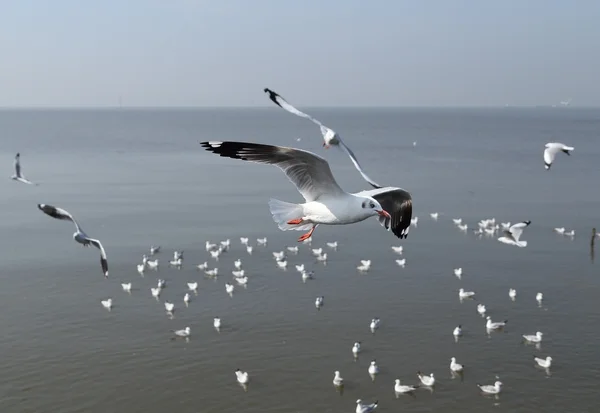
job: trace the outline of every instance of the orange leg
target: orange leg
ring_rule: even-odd
[[[293,219],[287,222],[287,224],[292,225],[298,225],[302,223],[303,221],[303,219],[301,218],[296,218],[298,219]]]
[[[313,226],[309,231],[309,232],[305,234],[300,237],[299,236],[298,242],[301,242],[311,237],[314,231],[316,226]]]

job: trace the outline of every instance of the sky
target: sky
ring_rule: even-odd
[[[262,88],[270,87],[298,106],[468,106],[551,105],[572,97],[572,106],[600,106],[600,1],[592,0],[270,0],[110,0],[94,1],[68,0],[1,0],[0,5],[0,107],[100,107],[117,105],[121,96],[123,106],[180,106],[237,107],[270,105]]]

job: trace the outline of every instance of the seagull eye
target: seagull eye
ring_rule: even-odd
[[[362,203],[362,208],[365,208],[366,204],[366,201]]]
[[[374,208],[375,206],[374,202],[373,204],[372,202],[370,205],[370,208]]]

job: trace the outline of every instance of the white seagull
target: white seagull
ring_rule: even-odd
[[[458,277],[460,279],[462,275],[462,268],[456,268],[458,269],[454,269],[454,275]]]
[[[528,221],[524,221],[513,225],[507,230],[502,233],[505,235],[497,239],[499,241],[506,244],[515,245],[521,247],[527,247],[527,241],[521,241],[520,238],[522,234],[524,229],[532,223],[529,219]]]
[[[478,304],[477,307],[477,311],[481,316],[485,315],[487,310],[485,305],[483,304]]]
[[[38,184],[32,182],[25,178],[21,171],[20,158],[20,153],[17,153],[14,162],[15,174],[11,176],[11,179],[20,182],[27,184],[38,186]]]
[[[361,260],[361,264],[358,266],[357,267],[358,271],[365,272],[369,270],[371,266],[371,260]]]
[[[400,255],[402,255],[403,251],[403,246],[392,246],[391,249],[396,253]]]
[[[464,366],[463,365],[456,362],[456,358],[452,356],[450,366],[450,370],[455,373],[459,373],[463,372],[464,368]]]
[[[516,290],[511,288],[509,290],[509,296],[513,301],[516,298],[517,294]]]
[[[169,313],[173,313],[175,308],[174,304],[169,302],[165,302],[164,304],[166,312]]]
[[[371,321],[370,325],[370,329],[372,333],[376,333],[375,332],[379,327],[380,323],[380,319],[378,318],[373,318]]]
[[[430,213],[431,218],[435,220],[437,220],[439,216],[439,213],[435,212],[437,213]]]
[[[197,282],[193,282],[191,283],[187,283],[188,288],[190,291],[197,292],[198,284]]]
[[[467,298],[471,298],[475,296],[475,292],[469,291],[464,291],[464,289],[462,288],[460,289],[459,290],[459,297],[461,300]]]
[[[355,342],[352,348],[352,352],[354,356],[354,357],[358,357],[358,353],[359,354],[361,350],[361,346],[360,342]]]
[[[330,248],[335,250],[336,248],[337,250],[338,242],[336,241],[334,242],[327,242],[326,245]]]
[[[462,327],[463,326],[459,325],[453,330],[453,335],[456,337],[458,337],[462,335]]]
[[[487,394],[496,395],[500,393],[501,391],[502,386],[502,382],[498,381],[496,381],[494,385],[485,385],[477,384],[477,386],[483,393]]]
[[[509,320],[505,320],[500,322],[493,322],[490,316],[489,315],[486,319],[486,329],[491,330],[496,330],[501,329],[505,326],[508,321]]]
[[[315,306],[319,311],[324,304],[324,297],[322,296],[320,296],[316,298],[315,302]]]
[[[185,327],[185,329],[177,330],[172,330],[175,335],[179,337],[187,338],[191,335],[191,331],[190,327]]]
[[[340,373],[339,371],[335,371],[334,373],[334,377],[333,382],[334,386],[339,387],[343,385],[343,379],[340,375]]]
[[[110,311],[112,307],[112,300],[113,299],[109,298],[106,300],[102,300],[101,302],[104,308],[108,309]]]
[[[225,287],[226,291],[227,294],[232,295],[235,287],[231,284],[225,283]]]
[[[301,204],[289,203],[274,199],[269,200],[270,212],[281,230],[309,230],[298,241],[303,241],[311,237],[318,224],[331,225],[345,225],[362,221],[372,216],[378,216],[381,224],[400,238],[406,238],[412,213],[412,200],[410,194],[403,189],[388,187],[351,194],[342,190],[337,183],[326,160],[310,152],[298,149],[242,142],[214,142],[200,142],[204,148],[221,156],[261,163],[271,164],[281,169],[304,197],[306,202]],[[391,216],[387,209],[391,210]]]
[[[537,364],[539,366],[547,369],[551,367],[552,361],[552,357],[549,356],[545,358],[547,359],[539,358],[534,356],[534,360]]]
[[[160,246],[151,246],[150,249],[150,255],[154,255],[160,252]]]
[[[221,319],[219,317],[215,317],[213,320],[213,324],[214,328],[218,331],[220,331],[221,325]]]
[[[125,292],[131,293],[132,284],[131,282],[129,283],[123,283],[121,284],[122,288]]]
[[[538,331],[535,335],[523,335],[523,338],[527,341],[533,343],[539,343],[542,341],[543,333]]]
[[[536,301],[541,304],[543,300],[543,294],[540,292],[539,291],[536,295]]]
[[[406,258],[402,259],[398,259],[394,261],[396,262],[398,266],[403,267],[405,267],[406,262]]]
[[[361,398],[356,401],[357,406],[356,407],[356,413],[370,413],[374,411],[377,407],[378,405],[378,401],[373,402],[375,403],[369,404],[363,404]]]
[[[562,143],[547,143],[543,154],[545,170],[549,170],[551,167],[555,158],[556,154],[562,151],[568,155],[570,155],[570,151],[574,151],[574,147],[570,147]]]
[[[248,384],[249,380],[249,376],[248,372],[243,372],[239,369],[235,370],[236,378],[239,384],[244,385]]]
[[[416,373],[419,379],[424,386],[430,387],[434,386],[435,382],[435,378],[433,373],[432,372],[430,376],[423,374],[420,371]]]
[[[63,209],[46,204],[37,204],[39,209],[46,214],[56,219],[70,221],[76,226],[76,231],[73,235],[74,240],[86,247],[92,245],[100,250],[100,261],[103,273],[105,277],[108,277],[108,265],[106,253],[100,241],[87,236],[78,223],[70,213]]]
[[[380,188],[382,187],[366,175],[366,174],[362,169],[356,157],[350,148],[345,144],[341,138],[336,132],[322,124],[320,121],[300,111],[289,103],[280,95],[269,88],[265,88],[264,92],[269,94],[270,100],[283,109],[295,115],[308,119],[320,127],[320,130],[324,141],[323,146],[326,150],[331,146],[338,146],[347,154],[357,170],[368,183],[375,188]]]
[[[375,360],[372,360],[368,368],[368,371],[369,375],[374,376],[378,374],[379,372],[379,368],[377,365]]]
[[[417,387],[410,385],[402,385],[400,380],[396,378],[395,382],[394,391],[399,394],[410,393],[416,390],[418,388]]]

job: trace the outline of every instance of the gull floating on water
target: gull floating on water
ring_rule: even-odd
[[[160,252],[160,246],[151,246],[150,249],[150,254],[151,256],[156,254]]]
[[[251,246],[246,246],[247,253],[250,255],[252,255],[253,247]]]
[[[502,386],[502,382],[498,381],[496,381],[494,385],[485,385],[477,384],[477,386],[483,393],[487,394],[496,395],[500,393],[501,391]]]
[[[188,338],[191,334],[191,330],[190,327],[185,327],[185,329],[177,330],[172,330],[174,334],[178,337]]]
[[[317,249],[312,249],[311,251],[312,253],[315,257],[321,255],[323,251],[322,247]]]
[[[105,277],[108,277],[108,265],[106,253],[100,241],[96,239],[91,238],[83,231],[78,223],[70,213],[63,209],[46,204],[37,204],[38,208],[43,212],[51,217],[61,220],[67,220],[72,222],[76,226],[76,231],[73,235],[74,240],[85,247],[89,247],[91,245],[99,249],[100,253],[100,261],[102,270]]]
[[[439,213],[435,212],[437,213],[430,213],[430,217],[435,220],[437,220],[439,216]]]
[[[188,289],[191,291],[196,292],[198,287],[198,283],[197,282],[193,282],[191,283],[187,283]]]
[[[101,303],[102,304],[104,308],[108,309],[110,311],[112,307],[112,300],[113,299],[109,298],[105,300],[102,300]]]
[[[543,300],[543,294],[540,292],[539,291],[536,295],[536,302],[537,300],[540,305]]]
[[[298,246],[293,246],[295,247],[286,247],[288,251],[292,253],[297,254],[299,250]]]
[[[456,373],[460,373],[463,372],[464,368],[463,365],[456,362],[456,358],[454,357],[451,358],[450,369],[451,371]]]
[[[477,311],[481,316],[485,315],[486,311],[487,311],[486,306],[482,304],[478,304],[477,307]]]
[[[376,363],[376,360],[372,360],[368,368],[368,372],[370,376],[374,379],[374,376],[378,374],[379,372],[379,368]]]
[[[295,185],[307,202],[301,204],[289,203],[274,199],[269,200],[270,209],[274,220],[281,230],[309,230],[297,241],[303,241],[311,237],[318,224],[329,225],[346,225],[362,221],[372,216],[379,216],[380,223],[400,238],[406,238],[412,212],[412,200],[409,193],[399,188],[383,188],[351,194],[342,190],[337,183],[326,160],[310,152],[298,149],[242,142],[213,142],[201,142],[204,148],[221,156],[261,163],[271,164],[281,169]],[[390,210],[391,214],[385,210],[382,204]]]
[[[320,296],[316,298],[315,302],[315,306],[319,311],[324,304],[324,297],[322,296]]]
[[[310,279],[313,279],[314,272],[313,271],[307,272],[308,271],[303,271],[301,275],[303,282],[305,282]]]
[[[517,294],[516,290],[511,288],[509,290],[509,296],[513,301],[516,298]]]
[[[238,277],[234,279],[239,283],[237,284],[243,285],[247,285],[248,281],[248,277],[246,276],[242,277]]]
[[[267,238],[265,237],[263,238],[257,238],[256,240],[258,245],[266,246],[267,244]]]
[[[270,100],[283,109],[297,116],[308,119],[319,126],[324,142],[323,147],[327,149],[331,146],[338,146],[347,154],[357,170],[368,183],[375,188],[380,188],[382,187],[366,175],[366,174],[362,169],[356,157],[350,148],[345,144],[341,138],[336,132],[322,124],[320,121],[300,111],[289,103],[277,93],[265,87],[264,92],[269,94]]]
[[[187,304],[188,306],[190,300],[190,296],[189,293],[186,293],[184,296],[183,300],[187,307]]]
[[[552,357],[549,356],[544,359],[543,358],[539,358],[534,356],[534,360],[537,364],[539,366],[543,368],[549,369],[551,367],[552,361]]]
[[[23,174],[22,174],[20,162],[20,153],[17,153],[14,162],[15,174],[11,176],[11,179],[20,182],[27,184],[38,186],[38,184],[32,182],[25,178]]]
[[[462,327],[463,326],[459,325],[453,330],[453,335],[456,337],[458,337],[462,335]]]
[[[456,225],[460,225],[462,222],[462,218],[458,218],[460,219],[452,219],[454,224]]]
[[[460,279],[462,275],[462,268],[456,268],[458,269],[454,269],[454,275],[458,277]]]
[[[240,241],[242,245],[248,245],[249,238],[245,237],[240,237]]]
[[[219,317],[215,317],[213,320],[213,324],[214,328],[218,331],[220,331],[221,325],[221,319]]]
[[[380,323],[380,319],[378,318],[373,318],[371,321],[370,325],[370,329],[372,333],[376,333],[375,332],[379,327]]]
[[[132,283],[122,283],[121,285],[123,290],[126,292],[131,293]]]
[[[278,267],[282,269],[286,269],[287,267],[288,262],[286,261],[277,261],[277,263]]]
[[[464,289],[462,288],[460,289],[459,290],[459,297],[461,300],[467,298],[471,298],[475,296],[475,292],[469,291],[464,291]]]
[[[225,285],[226,293],[230,295],[232,295],[234,290],[234,285],[226,283]]]
[[[302,265],[295,265],[296,270],[301,273],[304,272],[305,268],[304,264],[300,264]]]
[[[205,274],[211,277],[217,276],[218,274],[218,268],[215,268],[211,270],[205,270]]]
[[[175,308],[175,305],[173,303],[167,302],[165,300],[164,306],[167,313],[173,313]]]
[[[153,260],[148,260],[147,263],[147,267],[153,270],[155,270],[158,268],[159,264],[159,260],[157,259]]]
[[[558,228],[554,228],[554,231],[558,233],[559,234],[563,235],[565,231],[565,228],[564,227],[560,227]]]
[[[197,269],[202,270],[206,270],[207,267],[208,269],[208,262],[203,262],[205,263],[199,264],[197,265]]]
[[[429,376],[424,374],[423,375],[420,371],[416,373],[419,379],[424,386],[431,387],[435,385],[435,378],[433,373],[432,372]]]
[[[318,261],[326,263],[328,256],[327,252],[326,254],[325,252],[324,254],[317,256],[316,259]]]
[[[494,330],[501,329],[505,326],[508,321],[509,320],[505,320],[500,322],[493,322],[490,316],[489,315],[486,319],[486,329],[490,330]]]
[[[570,147],[562,143],[547,143],[543,154],[545,170],[549,170],[551,167],[557,154],[562,151],[568,155],[570,155],[570,152],[574,150],[574,147]]]
[[[375,403],[369,404],[363,404],[361,398],[356,401],[357,406],[356,407],[356,413],[370,413],[374,411],[377,407],[378,405],[378,401],[373,402]]]
[[[244,385],[246,385],[249,381],[249,376],[248,372],[243,372],[239,369],[236,369],[235,374],[236,374],[236,378],[239,384]]]
[[[353,345],[352,350],[352,354],[353,352],[354,357],[358,357],[358,353],[359,354],[361,350],[361,346],[360,342],[355,342]]]
[[[176,267],[181,267],[182,265],[182,259],[180,258],[178,259],[171,260],[170,259],[169,264]]]
[[[535,335],[523,335],[522,337],[527,341],[533,343],[540,343],[542,340],[543,333],[538,331]]]
[[[371,260],[361,260],[361,264],[358,266],[357,267],[358,271],[365,272],[369,270],[371,266]]]
[[[137,264],[137,270],[139,274],[143,275],[144,273],[145,268],[144,264]]]
[[[417,387],[410,385],[402,385],[400,380],[396,378],[395,382],[394,391],[399,394],[410,393],[416,390],[418,388]]]
[[[163,279],[158,279],[157,282],[157,287],[162,289],[166,287],[166,281]]]
[[[336,250],[338,246],[338,242],[336,241],[334,242],[327,242],[326,245],[330,248]]]
[[[466,232],[468,228],[468,224],[460,225],[461,224],[457,225],[458,229],[464,232]]]
[[[343,385],[343,379],[340,375],[340,373],[339,371],[335,371],[334,373],[334,377],[333,382],[334,386],[339,387]]]
[[[159,297],[162,290],[161,288],[151,288],[151,292],[152,296],[158,300]]]
[[[532,223],[529,219],[528,221],[524,221],[513,225],[507,230],[502,233],[505,235],[497,239],[499,241],[506,244],[515,245],[521,247],[527,247],[527,241],[521,241],[520,238],[522,234],[524,229]]]
[[[413,217],[415,218],[411,218],[411,226],[412,224],[415,228],[416,227],[418,226],[418,217]]]
[[[274,258],[276,261],[280,261],[285,259],[285,252],[283,251],[279,251],[281,252],[274,252],[272,253]]]
[[[402,255],[403,251],[403,246],[392,246],[391,249],[396,253],[400,255]]]
[[[232,275],[237,278],[244,277],[245,273],[245,270],[241,270],[237,271],[233,270],[235,271],[232,271]]]
[[[404,259],[398,259],[394,261],[396,262],[398,266],[403,267],[405,267],[406,261],[405,257]]]

